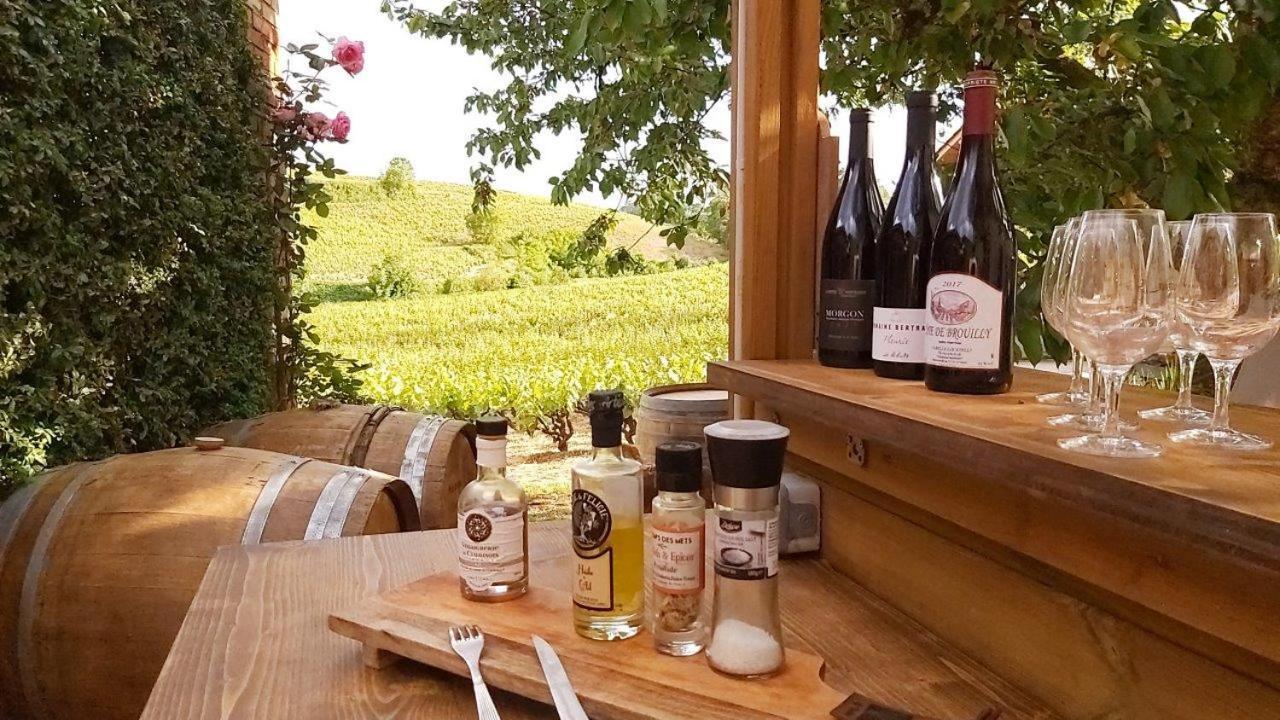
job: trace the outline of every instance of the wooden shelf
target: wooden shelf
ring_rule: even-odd
[[[929,392],[921,383],[880,379],[870,371],[826,368],[806,359],[711,363],[708,369],[708,382],[786,413],[796,413],[870,441],[891,445],[1031,493],[1047,495],[1092,511],[1118,517],[1211,548],[1235,561],[1274,572],[1280,571],[1280,450],[1235,453],[1177,446],[1163,437],[1173,427],[1146,421],[1136,435],[1163,443],[1165,451],[1161,458],[1140,460],[1098,458],[1060,450],[1055,441],[1071,432],[1049,427],[1044,419],[1063,410],[1035,402],[1036,394],[1063,389],[1067,378],[1058,374],[1018,369],[1012,393],[995,396],[959,396]],[[1280,411],[1241,406],[1232,410],[1234,426],[1280,441]],[[1129,417],[1138,409],[1170,403],[1168,394],[1126,387],[1122,410]]]

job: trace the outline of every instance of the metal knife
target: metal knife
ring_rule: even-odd
[[[532,635],[532,641],[545,676],[560,720],[589,720],[582,707],[575,693],[564,668],[553,647],[539,636]]]

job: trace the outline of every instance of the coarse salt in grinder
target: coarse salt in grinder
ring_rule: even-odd
[[[779,606],[778,581],[780,534],[779,511],[779,488],[789,431],[781,425],[758,420],[732,420],[715,423],[704,429],[714,483],[714,516],[712,521],[715,594],[711,640],[706,652],[710,667],[723,673],[744,677],[766,677],[781,670],[784,660]]]

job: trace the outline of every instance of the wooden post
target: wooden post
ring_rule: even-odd
[[[735,236],[731,256],[731,359],[811,358],[813,331],[815,240],[818,182],[818,91],[820,27],[820,0],[733,0],[732,218]]]

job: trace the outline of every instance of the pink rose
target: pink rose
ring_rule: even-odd
[[[333,58],[339,64],[352,76],[357,75],[364,68],[364,43],[360,41],[352,41],[344,36],[338,39],[333,48]]]
[[[275,121],[279,124],[287,124],[295,120],[298,114],[298,108],[294,105],[291,104],[278,107],[275,111],[274,116]]]
[[[321,140],[327,138],[331,125],[331,120],[322,112],[311,112],[306,115],[304,119],[306,128],[312,140]]]
[[[351,122],[349,116],[344,112],[339,112],[332,122],[329,127],[329,134],[332,139],[339,142],[346,142],[351,128]]]

